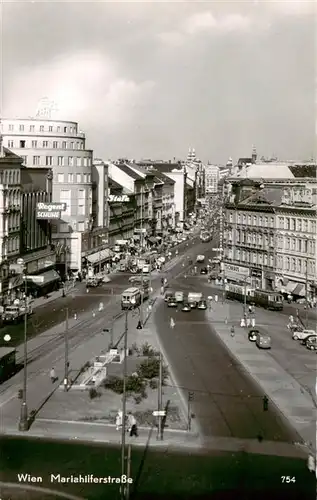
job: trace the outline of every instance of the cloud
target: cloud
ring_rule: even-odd
[[[5,112],[6,116],[30,116],[30,101],[34,106],[34,114],[39,99],[45,95],[57,103],[57,110],[51,118],[58,119],[71,119],[90,123],[92,119],[100,119],[107,125],[111,126],[129,121],[138,105],[147,97],[155,82],[148,81],[137,83],[131,80],[125,79],[117,75],[113,62],[105,56],[94,52],[84,52],[52,60],[50,64],[28,71],[27,68],[19,72],[12,86],[4,97]],[[28,95],[28,101],[25,100],[24,95]]]
[[[263,5],[270,11],[281,15],[296,16],[306,15],[316,13],[316,4],[315,0],[282,0],[276,1],[264,0]]]
[[[192,15],[186,18],[184,22],[180,26],[178,30],[168,32],[164,32],[159,35],[159,39],[166,44],[177,46],[181,45],[188,37],[197,35],[201,33],[224,34],[222,33],[245,31],[251,26],[251,20],[249,17],[239,14],[234,14],[219,16],[215,16],[209,11],[204,11]]]

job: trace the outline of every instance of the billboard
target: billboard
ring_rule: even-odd
[[[110,203],[119,202],[129,202],[130,200],[129,196],[127,195],[111,195],[111,193],[108,197],[109,204]]]
[[[61,215],[61,211],[62,212],[66,210],[66,203],[43,202],[39,202],[38,204],[37,202],[37,211],[36,215],[37,219],[48,220],[53,220],[60,219]]]
[[[224,265],[225,277],[230,280],[237,281],[243,281],[250,276],[250,270],[249,268],[240,266],[232,265],[225,263]]]

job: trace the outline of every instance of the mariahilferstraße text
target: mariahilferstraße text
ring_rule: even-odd
[[[122,475],[118,477],[107,476],[101,477],[97,477],[92,474],[84,475],[81,474],[77,475],[63,476],[60,474],[50,474],[49,479],[51,483],[59,483],[61,484],[66,483],[103,484],[132,484],[133,479],[126,476],[127,475]],[[18,481],[21,483],[43,483],[43,476],[35,476],[28,474],[18,474]]]

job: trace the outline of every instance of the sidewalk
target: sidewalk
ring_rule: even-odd
[[[214,302],[211,311],[207,311],[207,316],[212,326],[220,339],[257,383],[261,386],[269,398],[270,402],[274,404],[296,430],[303,440],[311,449],[316,450],[316,410],[311,395],[302,388],[299,383],[278,364],[269,353],[256,348],[253,344],[248,341],[246,329],[235,325],[235,334],[233,338],[230,332],[231,324],[229,319],[228,325],[225,322],[226,318],[230,318],[230,304],[218,302]]]

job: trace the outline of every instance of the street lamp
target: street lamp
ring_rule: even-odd
[[[20,431],[27,431],[29,428],[28,413],[26,391],[27,393],[27,281],[26,268],[23,258],[18,258],[17,263],[21,268],[22,272],[24,272],[25,296],[25,303],[24,326],[24,359],[23,382],[23,394],[21,406],[20,418],[19,423],[19,427],[18,427]]]

